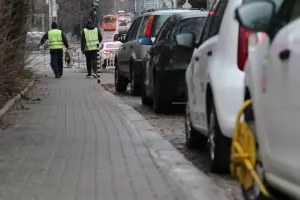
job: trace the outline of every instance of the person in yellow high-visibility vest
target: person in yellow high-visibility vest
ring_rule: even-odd
[[[88,22],[86,26],[82,32],[81,39],[81,49],[84,54],[85,54],[86,58],[87,71],[88,71],[87,77],[92,77],[97,78],[97,54],[99,50],[99,45],[102,41],[102,36],[99,29],[93,25],[92,21],[88,19]]]
[[[44,44],[47,39],[49,42],[49,46],[51,59],[51,63],[50,64],[53,71],[55,75],[55,78],[60,78],[63,74],[63,47],[69,48],[69,45],[67,40],[63,32],[59,29],[58,30],[58,26],[56,22],[51,23],[51,30],[50,30],[43,36],[41,40],[40,45]]]

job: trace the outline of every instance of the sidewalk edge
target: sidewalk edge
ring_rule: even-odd
[[[27,93],[29,89],[33,86],[35,81],[35,77],[33,75],[33,79],[30,82],[20,93],[20,94],[17,95],[11,99],[6,102],[4,106],[0,109],[0,119],[4,117],[6,113],[7,113],[21,100],[22,96],[23,95]]]
[[[225,191],[218,186],[208,175],[200,171],[177,150],[168,140],[164,139],[146,119],[132,107],[128,105],[119,98],[108,91],[105,90],[104,94],[124,115],[127,125],[133,130],[133,134],[142,139],[144,143],[155,163],[161,170],[172,178],[176,184],[180,187],[187,197],[188,200],[228,200]]]

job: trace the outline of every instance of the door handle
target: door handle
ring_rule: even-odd
[[[290,50],[288,49],[284,49],[286,50],[282,50],[279,54],[279,56],[280,60],[284,61],[289,59],[290,55]]]
[[[197,57],[199,56],[195,57],[195,61],[199,61],[199,57]]]
[[[207,54],[207,56],[212,56],[212,51],[208,51]]]

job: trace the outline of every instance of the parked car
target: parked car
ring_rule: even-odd
[[[154,10],[148,11],[144,13],[140,16],[136,18],[131,26],[125,39],[120,41],[123,43],[116,55],[115,62],[116,65],[115,70],[115,87],[117,92],[124,92],[127,90],[127,86],[130,81],[131,85],[131,95],[139,95],[140,93],[142,64],[143,60],[151,46],[150,40],[148,45],[143,45],[139,43],[139,38],[144,37],[151,38],[152,43],[154,41],[161,27],[166,20],[172,15],[178,13],[185,12],[189,12],[192,10],[177,9],[175,10]]]
[[[185,102],[185,72],[192,55],[194,48],[194,44],[199,37],[206,18],[209,12],[205,11],[198,11],[194,11],[176,14],[169,18],[162,27],[155,41],[144,60],[145,64],[144,64],[142,80],[142,90],[141,98],[143,104],[153,104],[153,108],[156,113],[169,112],[173,101],[181,102]],[[146,37],[141,37],[138,43],[148,45],[151,41],[151,39]]]
[[[127,22],[125,21],[121,21],[123,22],[118,22],[117,26],[117,30],[120,31],[128,31],[128,29]]]
[[[248,41],[250,32],[238,25],[234,18],[234,12],[236,7],[242,4],[242,0],[216,0],[211,7],[200,38],[195,45],[196,48],[191,59],[191,61],[186,72],[186,80],[188,96],[186,106],[186,116],[185,120],[186,128],[186,145],[190,148],[208,145],[208,149],[211,166],[211,171],[217,173],[229,173],[229,164],[231,141],[236,117],[239,107],[243,101],[243,90],[244,68],[248,55]]]
[[[236,16],[241,26],[255,33],[260,32],[264,32],[265,36],[262,40],[258,40],[255,51],[250,55],[245,69],[244,88],[244,100],[252,99],[252,104],[244,113],[244,118],[246,123],[253,128],[254,143],[252,149],[256,149],[256,162],[253,162],[253,166],[271,196],[280,199],[300,199],[300,184],[299,173],[300,169],[299,160],[300,148],[299,144],[300,138],[299,130],[300,106],[300,95],[298,91],[300,83],[299,75],[300,71],[299,65],[300,49],[300,1],[290,0],[255,0],[247,2],[236,9]],[[246,187],[242,184],[243,194],[246,200],[257,200],[268,199],[256,182],[250,179],[247,183],[252,183]]]
[[[117,50],[118,50],[122,43],[117,41],[115,42],[105,42],[101,44],[100,49],[100,57],[102,68],[106,68],[107,66],[111,66],[111,64],[114,60],[115,54]]]

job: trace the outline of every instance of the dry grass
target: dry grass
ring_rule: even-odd
[[[31,18],[33,10],[33,0],[0,0],[0,25],[1,29],[0,36],[1,40],[0,41],[0,108],[5,101],[21,91],[25,87],[23,87],[31,78],[31,73],[23,68],[26,65],[27,55],[25,48],[25,42],[26,36],[28,29],[28,24],[31,23]]]

